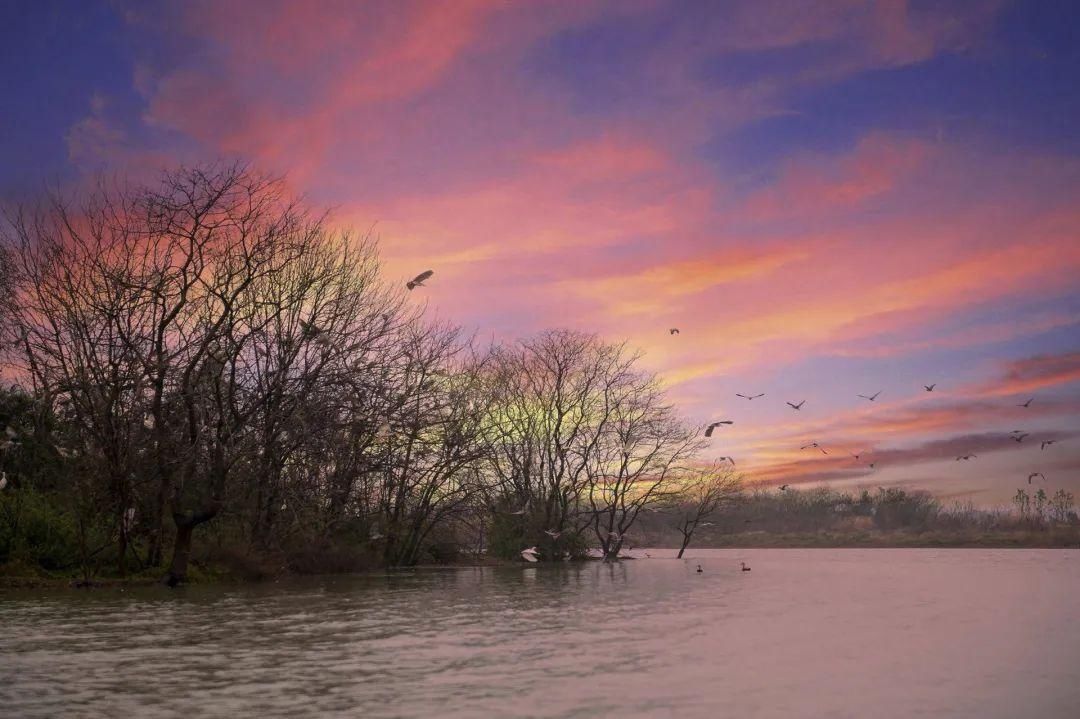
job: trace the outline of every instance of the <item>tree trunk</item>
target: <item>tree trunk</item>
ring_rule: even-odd
[[[195,525],[193,521],[177,519],[177,527],[172,560],[164,582],[172,588],[187,581],[187,568],[190,556],[192,534]]]
[[[684,534],[684,537],[681,546],[677,555],[677,559],[682,559],[683,555],[691,540],[691,534]]]

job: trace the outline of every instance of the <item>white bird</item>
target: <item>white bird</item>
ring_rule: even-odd
[[[6,476],[6,472],[0,472],[0,490],[4,490],[8,483],[8,481]]]
[[[557,540],[560,537],[562,532],[560,531],[549,530],[545,530],[545,534],[549,535],[553,540]]]
[[[430,278],[433,274],[433,270],[429,269],[421,273],[405,284],[410,291],[416,287],[420,287],[425,286],[424,282]]]
[[[714,429],[722,425],[732,425],[735,423],[729,420],[719,421],[711,423],[706,429],[704,435],[706,437],[711,437],[713,433]]]
[[[125,511],[124,518],[124,523],[125,527],[130,528],[134,521],[135,515],[135,507],[130,507]]]
[[[805,403],[805,399],[797,404],[795,404],[790,402],[786,402],[786,404],[793,408],[795,410],[801,410],[801,408]]]
[[[882,393],[879,391],[874,394],[870,396],[859,394],[856,396],[866,399],[870,401],[875,401],[877,397]]]
[[[755,395],[744,395],[740,393],[736,393],[736,396],[747,399],[747,400],[751,400],[765,396],[766,394],[762,393]]]
[[[524,560],[534,563],[538,561],[537,550],[535,546],[534,547],[523,549],[520,554]]]
[[[5,426],[5,432],[8,438],[13,439],[17,437],[18,433],[15,429],[10,426]]]
[[[1042,478],[1045,482],[1046,478],[1041,472],[1035,472],[1028,475],[1028,483],[1031,484],[1033,478],[1038,477]]]

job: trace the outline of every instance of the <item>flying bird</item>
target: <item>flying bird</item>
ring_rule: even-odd
[[[857,395],[858,397],[866,399],[870,401],[875,401],[877,397],[882,393],[879,391],[871,396],[860,394]]]
[[[1030,398],[1024,403],[1022,403],[1015,406],[1021,407],[1028,408],[1032,402],[1034,398]]]
[[[801,451],[808,448],[815,448],[820,449],[823,454],[828,454],[824,448],[820,447],[819,443],[815,442],[811,442],[810,444],[800,447]]]
[[[764,393],[762,393],[755,395],[745,395],[740,393],[736,393],[736,396],[747,399],[747,400],[751,400],[765,396]]]
[[[782,491],[786,491],[789,486],[789,484],[783,484],[779,486],[779,490]]]
[[[791,407],[795,410],[801,410],[801,408],[805,403],[805,399],[797,404],[795,404],[790,402],[786,402],[787,405]]]
[[[429,269],[421,273],[405,284],[410,291],[417,287],[425,286],[424,282],[430,278],[433,274],[433,270]]]
[[[535,545],[534,547],[523,549],[520,554],[524,560],[534,563],[538,561],[537,552]]]
[[[562,532],[558,531],[550,530],[545,530],[545,534],[549,536],[554,540],[558,539]]]
[[[875,464],[877,463],[872,462],[868,464],[868,467],[872,469],[875,468]]]
[[[861,453],[851,453],[849,450],[848,454],[854,458],[854,459],[859,460],[861,455]]]
[[[1041,446],[1040,448],[1041,450],[1045,450],[1046,446],[1048,446],[1056,443],[1056,440],[1045,440],[1041,442]]]
[[[1015,441],[1019,443],[1022,442],[1025,437],[1029,436],[1029,433],[1020,433],[1022,434],[1017,434],[1012,437]]]
[[[1038,477],[1042,478],[1045,482],[1046,478],[1041,472],[1035,472],[1028,475],[1028,483],[1031,484],[1033,478]]]
[[[669,334],[672,335],[680,334],[680,330],[677,328],[670,328],[669,330]]]
[[[924,385],[924,388],[926,392],[933,392],[935,387],[936,387],[936,383],[928,385]]]
[[[736,461],[732,458],[734,457],[727,456],[723,456],[718,458],[718,462],[719,460],[721,462],[726,460],[731,462],[730,463],[734,466]]]
[[[722,425],[731,425],[735,422],[728,420],[723,421],[719,421],[711,423],[706,429],[704,435],[706,437],[711,437],[713,433],[714,429]]]
[[[971,459],[976,457],[978,455],[972,454],[967,454],[965,455],[957,456],[956,461],[958,461],[962,460],[967,461]]]

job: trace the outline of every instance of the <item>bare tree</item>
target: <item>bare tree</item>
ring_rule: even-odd
[[[683,537],[677,557],[681,559],[693,536],[698,527],[708,524],[708,520],[721,510],[736,503],[742,497],[742,485],[741,478],[735,475],[731,468],[717,462],[706,467],[692,470],[680,478],[680,489],[675,495],[670,510],[675,518],[675,526]]]

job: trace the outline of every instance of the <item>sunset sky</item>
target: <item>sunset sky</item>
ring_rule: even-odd
[[[0,11],[0,199],[9,203],[32,198],[48,185],[73,189],[101,172],[145,180],[169,165],[239,157],[286,180],[317,207],[333,207],[333,224],[377,234],[388,278],[397,282],[430,267],[436,275],[414,299],[485,339],[512,339],[556,325],[592,331],[641,349],[645,366],[662,374],[673,398],[694,422],[733,419],[712,440],[716,455],[732,455],[751,482],[830,483],[838,487],[911,486],[982,504],[1003,503],[1038,470],[1049,494],[1063,486],[1080,495],[1080,4],[1069,2],[781,2],[459,2],[4,2]],[[1022,444],[1008,438],[1013,428],[1032,433]],[[798,448],[819,441],[831,454]],[[734,393],[766,395],[748,402]]]

